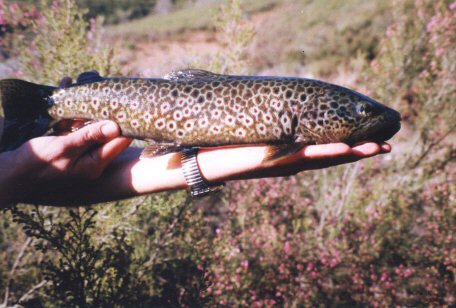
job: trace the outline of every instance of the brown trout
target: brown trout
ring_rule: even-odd
[[[392,137],[400,128],[401,117],[399,113],[355,91],[321,81],[299,78],[220,75],[201,70],[184,70],[171,73],[162,79],[119,78],[103,78],[95,72],[82,73],[75,84],[62,88],[39,85],[20,80],[9,79],[0,81],[0,96],[5,115],[5,133],[0,147],[2,151],[14,149],[29,139],[44,134],[60,121],[67,119],[80,119],[91,121],[108,119],[117,122],[124,136],[151,141],[151,147],[145,150],[146,155],[156,155],[191,147],[214,147],[228,145],[267,144],[272,145],[269,159],[276,159],[297,151],[306,145],[339,142],[351,145],[364,141],[382,142]]]

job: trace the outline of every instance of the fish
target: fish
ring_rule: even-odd
[[[143,78],[103,77],[94,71],[82,73],[74,84],[63,87],[46,86],[16,79],[0,80],[0,99],[5,115],[4,135],[0,145],[0,151],[13,150],[30,139],[48,133],[64,120],[83,120],[89,122],[104,120],[116,121],[123,136],[149,141],[149,145],[144,149],[142,157],[149,157],[182,150],[186,148],[195,148],[269,144],[266,160],[271,161],[283,158],[298,151],[307,145],[342,142],[351,145],[366,141],[383,142],[394,136],[401,129],[401,116],[399,112],[353,90],[319,80],[291,77],[223,75],[197,69],[186,69],[172,72],[162,78]]]

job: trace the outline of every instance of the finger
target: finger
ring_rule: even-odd
[[[391,152],[392,148],[393,147],[389,144],[387,143],[383,143],[380,145],[381,149],[381,153],[387,153]]]
[[[368,157],[379,154],[381,150],[380,144],[369,142],[354,147],[351,149],[353,154],[356,156],[364,157]]]
[[[58,136],[66,135],[79,129],[87,125],[87,120],[83,120],[77,119],[76,120],[70,119],[65,119],[60,121],[53,126],[53,128],[55,135],[60,135]]]
[[[351,154],[351,148],[347,144],[341,143],[333,143],[331,144],[313,145],[305,147],[301,153],[303,158],[312,159],[320,159],[337,157]]]
[[[109,121],[101,121],[86,126],[64,137],[66,138],[64,142],[67,152],[71,155],[81,155],[88,150],[93,147],[100,144],[105,143],[114,138],[119,136],[120,132],[119,128],[115,122]]]
[[[61,81],[59,85],[59,87],[66,87],[70,85],[71,85],[72,81],[71,77],[65,76],[67,77],[64,77]]]
[[[132,139],[123,137],[119,137],[111,140],[104,144],[94,148],[80,157],[74,166],[74,172],[77,174],[84,174],[91,178],[95,179],[100,176],[106,167],[126,149],[128,148],[132,141]]]

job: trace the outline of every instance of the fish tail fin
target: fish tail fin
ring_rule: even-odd
[[[6,151],[15,149],[28,140],[46,133],[52,120],[47,111],[52,103],[49,99],[56,87],[40,85],[17,79],[0,80],[0,102],[3,109],[4,117],[4,126],[0,144],[0,151]]]

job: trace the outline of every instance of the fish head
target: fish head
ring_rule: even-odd
[[[352,145],[365,141],[380,142],[386,141],[396,134],[401,128],[401,117],[400,113],[356,91],[335,85],[325,84],[316,93],[303,108],[304,110],[301,114],[301,132],[306,135],[307,139],[311,139],[316,143],[325,143],[342,142]]]

